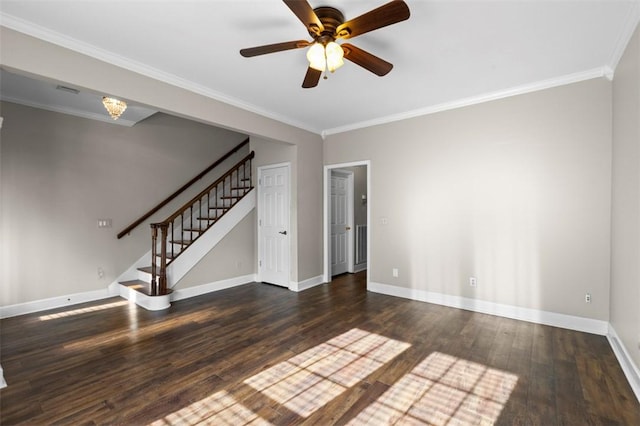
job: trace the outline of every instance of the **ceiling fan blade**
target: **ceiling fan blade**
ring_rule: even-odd
[[[283,0],[284,2],[305,26],[310,32],[319,35],[324,31],[324,27],[320,20],[312,8],[306,0]]]
[[[342,38],[347,39],[393,24],[406,20],[410,17],[410,12],[406,3],[401,0],[394,0],[386,4],[348,21],[338,26],[335,33],[337,38]]]
[[[309,42],[305,40],[299,40],[297,41],[292,41],[260,46],[249,48],[245,48],[240,50],[240,54],[244,57],[250,57],[277,52],[294,49],[301,48],[309,46]]]
[[[391,63],[387,62],[380,58],[352,45],[348,43],[343,43],[342,46],[344,53],[344,58],[366,69],[379,76],[383,76],[390,72],[393,67]]]
[[[317,86],[321,76],[322,72],[317,70],[310,67],[309,67],[305,76],[302,86],[304,88],[312,88]]]

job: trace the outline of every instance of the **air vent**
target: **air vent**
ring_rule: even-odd
[[[80,92],[77,89],[65,86],[59,85],[57,85],[55,89],[74,94],[78,94]]]

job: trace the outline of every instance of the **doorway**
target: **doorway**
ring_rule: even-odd
[[[324,166],[324,267],[323,278],[325,282],[329,282],[332,276],[347,272],[357,272],[367,269],[370,265],[369,255],[370,251],[370,232],[369,228],[370,206],[369,200],[370,192],[370,175],[371,169],[369,160]]]

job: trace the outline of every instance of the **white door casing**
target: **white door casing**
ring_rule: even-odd
[[[333,171],[331,175],[331,276],[333,276],[347,272],[353,272],[353,194],[353,172]]]
[[[279,165],[258,167],[258,276],[260,281],[282,286],[289,288],[290,262],[289,256],[290,248],[290,226],[289,222],[290,208],[290,164],[281,164]]]

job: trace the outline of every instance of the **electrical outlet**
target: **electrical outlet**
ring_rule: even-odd
[[[393,267],[392,272],[393,277],[397,278],[399,275],[399,273],[398,268],[394,268]]]
[[[98,275],[98,279],[103,279],[105,275],[105,273],[102,267],[98,267],[97,272]]]
[[[585,303],[591,303],[591,295],[590,293],[586,293],[585,296]]]
[[[472,287],[477,287],[477,279],[474,277],[470,277],[469,280],[469,285]]]
[[[112,219],[99,219],[98,218],[97,223],[98,228],[111,228],[112,226]]]

